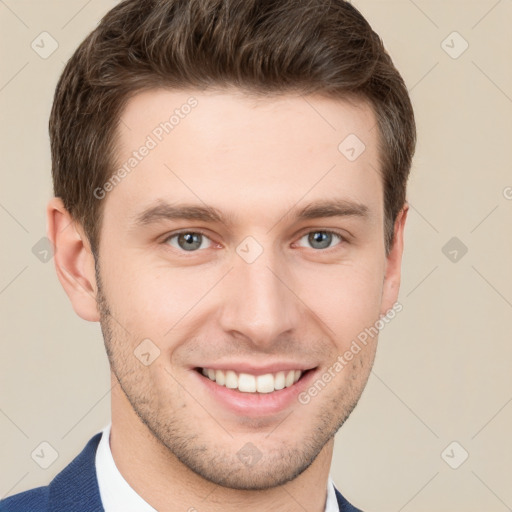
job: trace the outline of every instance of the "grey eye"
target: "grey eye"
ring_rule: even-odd
[[[208,238],[201,233],[197,232],[182,232],[171,236],[166,240],[169,244],[177,249],[180,249],[188,252],[195,251],[199,249],[203,249],[209,247],[209,244],[204,248],[203,243],[207,241],[210,242]]]
[[[330,247],[334,237],[338,238],[341,242],[343,240],[341,236],[336,233],[329,231],[313,231],[308,233],[301,238],[301,240],[306,239],[309,244],[315,249],[325,249]]]

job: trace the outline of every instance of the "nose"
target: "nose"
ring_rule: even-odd
[[[286,270],[286,264],[270,254],[269,250],[264,252],[254,262],[248,263],[236,255],[234,257],[234,267],[227,277],[222,293],[222,298],[220,318],[220,327],[228,334],[234,337],[243,338],[253,345],[263,349],[269,348],[283,335],[291,336],[297,330],[301,316],[301,302],[295,293],[290,272]]]

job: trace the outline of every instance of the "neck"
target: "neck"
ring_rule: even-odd
[[[116,379],[112,375],[112,424],[110,440],[110,447],[114,461],[118,470],[134,491],[159,512],[195,512],[206,509],[210,512],[237,512],[242,508],[246,511],[272,510],[276,512],[308,511],[313,512],[324,512],[327,494],[327,486],[334,443],[334,438],[326,444],[311,465],[295,479],[275,488],[257,491],[226,488],[204,479],[191,470],[179,460],[159,441],[135,413]]]

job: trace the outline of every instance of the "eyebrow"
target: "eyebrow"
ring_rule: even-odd
[[[154,205],[150,206],[135,216],[132,225],[136,227],[141,227],[166,220],[193,220],[211,223],[219,223],[228,226],[233,224],[233,216],[224,214],[220,211],[212,207],[204,205],[182,204],[170,204],[164,201],[160,201]],[[344,199],[336,199],[334,200],[319,200],[311,203],[297,211],[293,208],[286,213],[280,220],[294,216],[297,221],[329,217],[359,217],[365,219],[369,217],[369,208],[363,204]]]

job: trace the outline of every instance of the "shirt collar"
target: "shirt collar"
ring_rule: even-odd
[[[158,512],[150,505],[138,494],[134,490],[123,477],[115,464],[110,447],[110,442],[111,421],[103,430],[96,454],[96,470],[101,499],[105,512]],[[327,496],[325,512],[339,512],[333,481],[329,475],[327,487]]]
[[[158,512],[154,508],[147,503],[128,483],[123,477],[115,464],[110,447],[110,438],[111,422],[103,430],[96,454],[96,466],[97,476],[101,499],[105,512]]]

